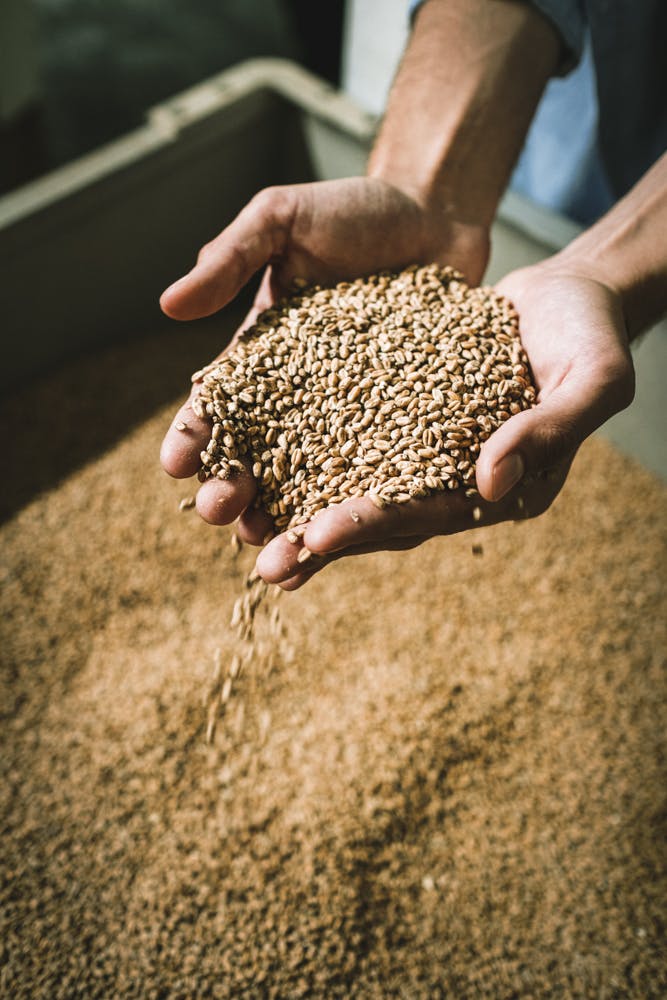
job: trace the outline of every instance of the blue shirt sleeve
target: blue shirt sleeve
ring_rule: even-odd
[[[566,50],[566,56],[559,68],[560,74],[565,74],[577,65],[581,57],[584,45],[586,26],[586,19],[583,0],[529,0],[552,24],[560,35]]]
[[[565,75],[576,66],[580,59],[584,45],[586,22],[586,17],[584,7],[584,0],[527,0],[548,19],[560,35],[565,49],[564,56],[559,67],[559,75]],[[411,21],[424,0],[410,0],[409,14]]]

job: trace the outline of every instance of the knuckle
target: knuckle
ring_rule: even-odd
[[[197,256],[197,263],[199,264],[205,261],[210,255],[212,251],[214,243],[210,242],[203,245],[200,249]]]
[[[260,215],[280,223],[291,214],[293,203],[293,193],[291,188],[287,186],[274,185],[263,189],[254,196],[250,203],[250,207]]]

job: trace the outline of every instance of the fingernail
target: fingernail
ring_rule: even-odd
[[[522,457],[517,453],[512,453],[507,455],[496,464],[493,473],[493,500],[498,501],[516,485],[520,481],[524,474],[525,469]]]

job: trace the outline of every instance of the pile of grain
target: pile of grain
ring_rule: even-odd
[[[535,403],[535,392],[519,337],[517,315],[509,302],[490,288],[469,288],[458,271],[431,265],[341,283],[332,288],[306,287],[264,312],[232,352],[192,377],[201,383],[193,409],[213,421],[211,441],[202,453],[201,478],[227,478],[247,463],[260,486],[256,502],[271,515],[278,530],[305,523],[324,508],[354,496],[369,495],[378,506],[474,484],[474,469],[481,445],[508,418]]]
[[[176,511],[182,487],[162,474],[155,456],[175,403],[141,423],[147,400],[175,397],[184,372],[219,348],[220,334],[209,328],[146,341],[77,366],[17,399],[2,415],[14,453],[2,501],[17,507],[2,529],[2,746],[0,750],[0,993],[15,1000],[64,997],[175,998],[608,997],[659,998],[667,992],[664,934],[667,888],[665,865],[666,709],[665,490],[656,480],[597,440],[585,445],[562,495],[547,514],[532,522],[481,528],[485,557],[473,559],[467,535],[434,540],[415,552],[374,555],[330,566],[303,590],[282,598],[295,651],[293,663],[249,673],[214,746],[206,746],[201,696],[216,647],[231,655],[236,636],[225,627],[252,554],[232,560],[228,532]],[[48,468],[53,488],[40,494]],[[92,458],[93,428],[102,445]]]

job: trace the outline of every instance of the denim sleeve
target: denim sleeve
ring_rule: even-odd
[[[564,47],[564,56],[558,69],[559,75],[566,75],[579,61],[583,48],[586,27],[585,0],[527,0],[549,20],[561,37]],[[410,0],[409,13],[411,21],[424,0]]]
[[[586,19],[584,8],[584,0],[529,0],[552,24],[560,35],[566,50],[564,58],[559,67],[559,73],[563,76],[576,66],[580,59],[583,49],[585,37]]]

